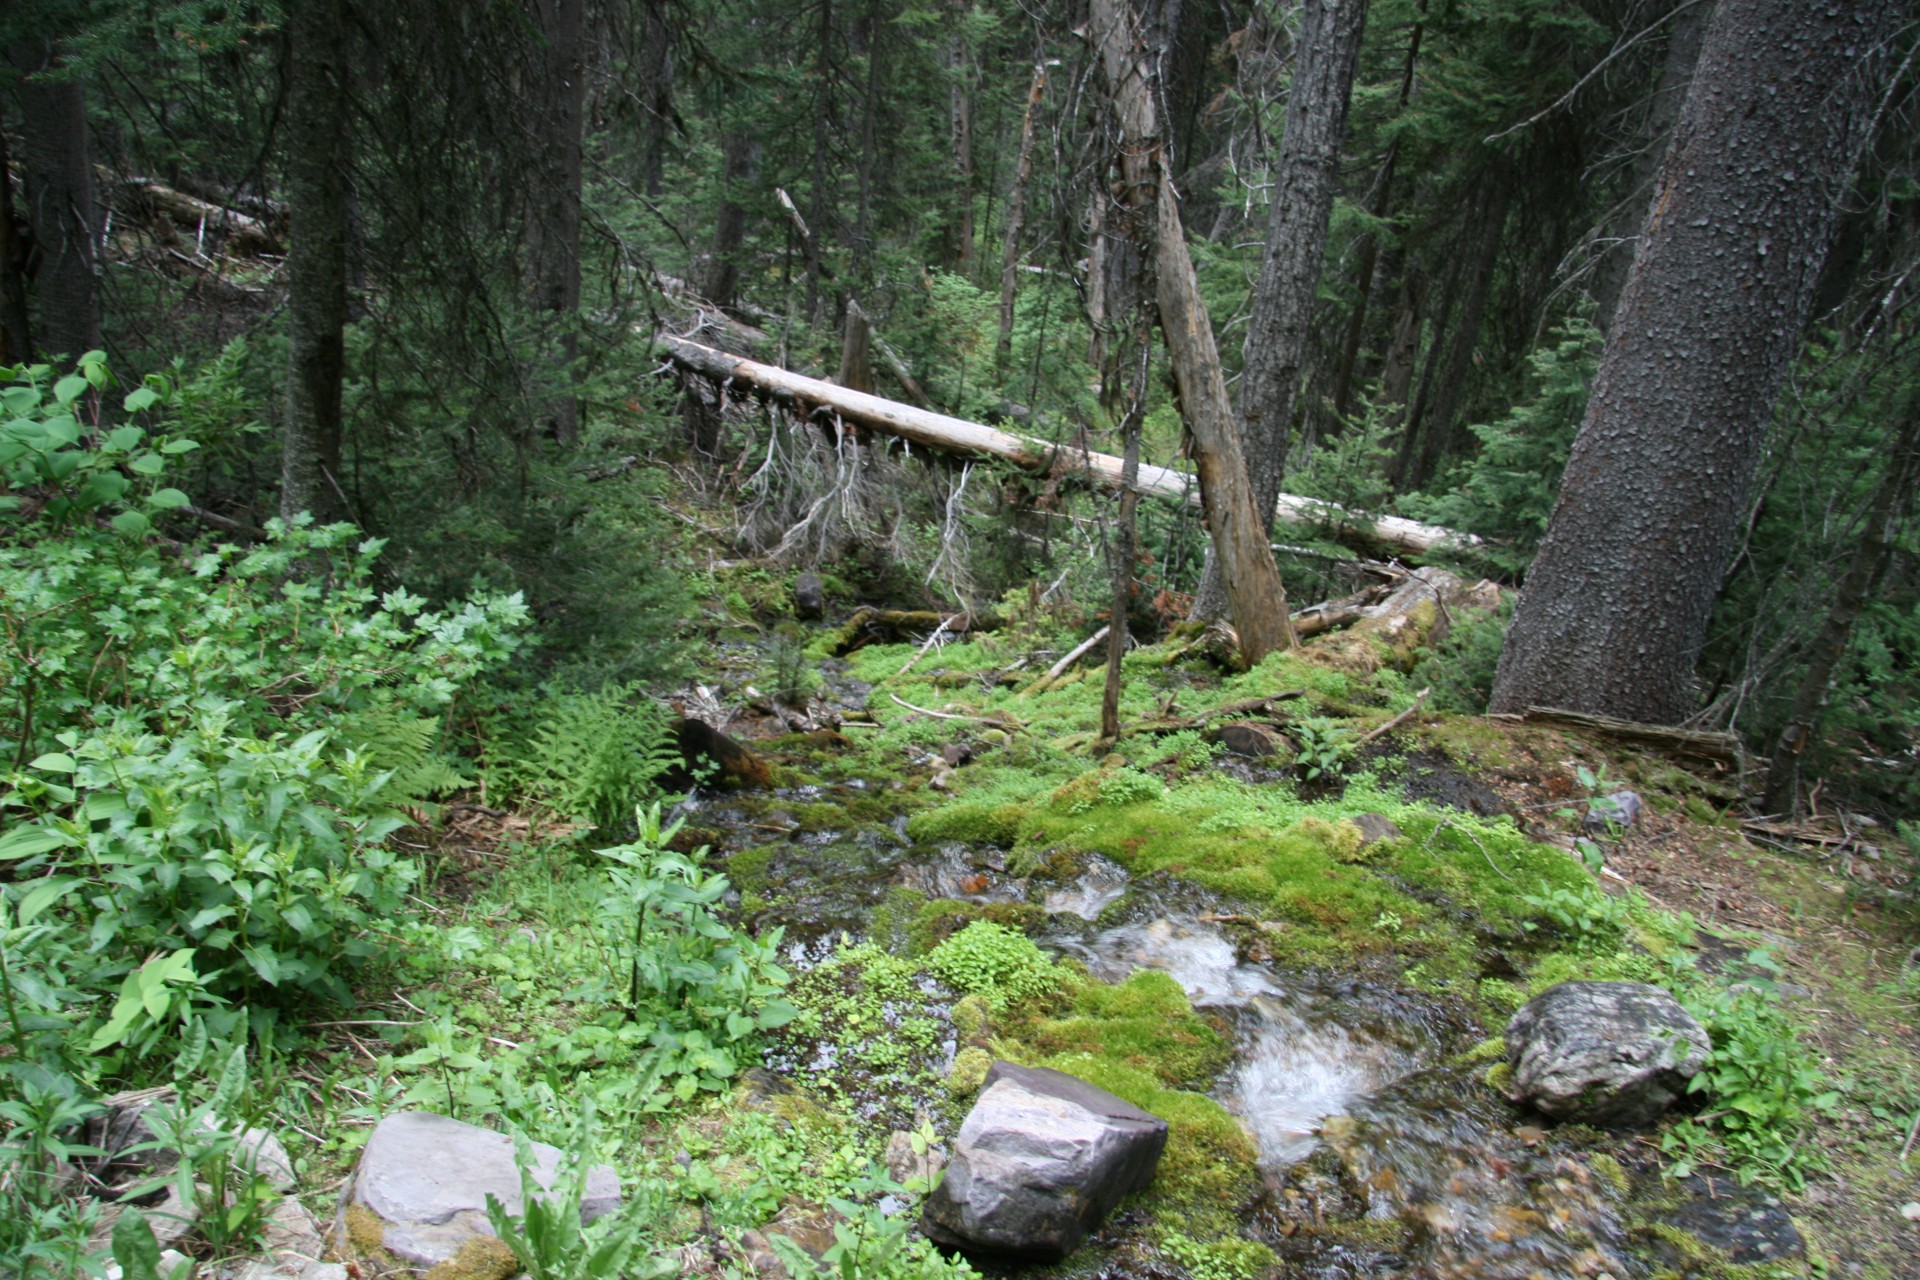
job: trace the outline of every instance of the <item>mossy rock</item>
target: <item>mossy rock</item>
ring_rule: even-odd
[[[492,1236],[478,1236],[464,1242],[453,1257],[435,1265],[425,1273],[423,1280],[506,1280],[520,1272],[520,1263],[512,1248],[503,1240]]]
[[[1204,1088],[1231,1062],[1232,1048],[1227,1036],[1194,1012],[1185,993],[1171,976],[1158,971],[1140,971],[1116,986],[1088,980],[1072,992],[1070,1010],[1064,1017],[1036,1017],[1011,1031],[1020,1041],[1047,1055],[1082,1053],[1152,1073],[1161,1084],[1176,1088]]]
[[[1000,925],[1028,935],[1036,934],[1044,927],[1047,917],[1043,908],[1025,902],[1003,902],[983,903],[967,900],[937,899],[926,902],[917,912],[908,929],[909,945],[914,954],[926,954],[974,922],[983,921]]]

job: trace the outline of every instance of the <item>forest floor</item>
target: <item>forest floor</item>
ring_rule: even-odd
[[[1068,1069],[1174,1121],[1159,1180],[1067,1263],[1037,1274],[1223,1280],[1308,1276],[1920,1277],[1920,1153],[1907,1152],[1920,1111],[1920,990],[1908,857],[1889,832],[1851,827],[1831,844],[1765,848],[1743,834],[1733,783],[1559,730],[1483,717],[1415,714],[1358,752],[1353,744],[1415,703],[1400,672],[1309,649],[1236,674],[1162,644],[1129,654],[1123,720],[1156,725],[1096,754],[1098,670],[1039,689],[1033,675],[1073,642],[1058,622],[1032,616],[940,646],[878,642],[838,657],[835,634],[753,616],[736,590],[715,597],[716,647],[690,699],[769,766],[768,785],[697,792],[671,845],[728,874],[736,927],[779,942],[798,1016],[753,1054],[667,1094],[633,1088],[637,1044],[611,1006],[605,886],[593,848],[634,834],[572,832],[455,804],[430,833],[446,950],[330,1036],[336,1051],[295,1071],[311,1110],[310,1203],[325,1216],[371,1123],[403,1104],[526,1129],[549,1141],[559,1099],[598,1098],[601,1154],[655,1201],[652,1239],[690,1273],[735,1276],[820,1267],[873,1278],[954,1275],[962,1269],[910,1239],[908,1137],[938,1152],[953,1136],[988,1056]],[[1515,1111],[1499,1093],[1504,1019],[1531,994],[1570,978],[1647,980],[1673,986],[1748,1063],[1711,1105],[1640,1135],[1549,1125]],[[1347,1079],[1321,1115],[1336,1116],[1309,1157],[1278,1160],[1243,1118],[1268,1014],[1171,983],[1215,940],[1237,974],[1256,974],[1332,1049],[1267,1062],[1278,1072],[1323,1072],[1345,1055],[1391,1065]],[[1040,941],[1031,994],[934,984],[942,948],[981,920]],[[1598,877],[1574,853],[1586,802],[1631,787],[1647,804],[1631,826],[1608,834]],[[1742,1144],[1725,1117],[1751,1104],[1784,1145]],[[1221,721],[1257,729],[1272,753],[1239,755],[1221,744]],[[1078,916],[1057,905],[1116,874],[1125,885]],[[1362,845],[1354,819],[1366,813],[1395,824],[1387,840]],[[753,596],[776,595],[753,569]]]

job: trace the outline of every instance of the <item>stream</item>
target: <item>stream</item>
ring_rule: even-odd
[[[898,889],[978,903],[1031,903],[1048,913],[1036,942],[1112,983],[1142,968],[1162,971],[1178,981],[1196,1008],[1216,1014],[1234,1038],[1234,1060],[1213,1084],[1213,1096],[1244,1123],[1255,1142],[1267,1192],[1249,1212],[1248,1231],[1282,1255],[1288,1275],[1340,1278],[1399,1274],[1447,1280],[1517,1280],[1569,1276],[1638,1280],[1652,1273],[1648,1262],[1629,1253],[1620,1205],[1624,1188],[1610,1185],[1571,1143],[1499,1099],[1481,1080],[1490,1064],[1449,1061],[1475,1039],[1438,1002],[1402,987],[1349,974],[1278,970],[1248,961],[1218,920],[1235,907],[1162,875],[1138,884],[1112,860],[1091,856],[1070,882],[1015,877],[1000,849],[957,842],[915,843],[903,818],[872,820],[887,808],[885,793],[856,780],[740,795],[696,793],[679,811],[691,827],[736,858],[750,852],[779,894],[753,913],[756,927],[784,926],[788,958],[797,969],[819,962],[840,936],[866,937],[882,904]],[[846,830],[808,830],[787,810],[818,815],[825,804],[848,810]],[[1367,1232],[1368,1223],[1401,1224],[1407,1231]],[[833,690],[854,703],[865,689]]]

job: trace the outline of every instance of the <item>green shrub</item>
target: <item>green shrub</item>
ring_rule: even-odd
[[[927,957],[928,968],[958,992],[983,996],[994,1009],[1002,1009],[1015,1002],[1051,993],[1060,986],[1063,974],[1029,938],[1005,926],[978,920],[936,947]]]

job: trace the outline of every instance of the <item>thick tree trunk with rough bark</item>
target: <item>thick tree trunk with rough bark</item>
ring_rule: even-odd
[[[527,224],[524,233],[531,301],[547,328],[548,356],[565,370],[578,355],[576,326],[581,293],[581,250],[585,76],[583,54],[584,0],[527,0],[528,17],[540,36],[530,97],[535,168],[529,188]],[[563,388],[543,406],[547,430],[563,445],[577,442],[580,430],[579,400]]]
[[[300,0],[288,7],[289,79],[286,123],[287,187],[290,208],[288,277],[289,368],[283,442],[281,512],[288,519],[304,510],[325,521],[343,513],[339,490],[341,449],[348,202],[345,28],[347,20],[342,0]]]
[[[1268,542],[1266,520],[1255,505],[1207,309],[1200,295],[1157,122],[1152,73],[1128,0],[1093,0],[1088,32],[1104,70],[1121,132],[1120,165],[1126,217],[1149,243],[1156,301],[1200,483],[1207,521],[1243,659],[1251,666],[1270,652],[1291,647],[1293,641],[1285,596]]]
[[[10,49],[12,65],[24,76],[17,90],[22,115],[25,205],[41,262],[33,287],[39,319],[34,335],[42,353],[71,361],[101,345],[100,316],[96,271],[97,243],[100,235],[83,86],[78,79],[48,78],[58,75],[63,52],[49,39],[23,39]]]
[[[1694,673],[1714,601],[1740,526],[1776,396],[1793,360],[1844,188],[1873,128],[1893,33],[1906,7],[1892,0],[1837,6],[1803,0],[1722,0],[1710,26],[1629,281],[1619,307],[1542,548],[1531,569],[1504,648],[1492,700],[1495,712],[1546,704],[1652,723],[1678,723],[1695,707]]]
[[[1269,531],[1283,476],[1295,404],[1311,353],[1312,315],[1337,185],[1352,86],[1367,9],[1367,0],[1305,0],[1302,6],[1296,58],[1285,125],[1273,171],[1273,191],[1264,253],[1245,342],[1238,408],[1240,438],[1256,508],[1265,514]],[[1216,557],[1209,557],[1196,600],[1195,616],[1217,618],[1223,607]]]
[[[1632,268],[1638,234],[1644,225],[1662,155],[1683,105],[1712,11],[1712,0],[1681,0],[1668,20],[1661,73],[1634,139],[1639,149],[1630,168],[1626,192],[1607,228],[1591,291],[1597,326],[1607,331]]]

